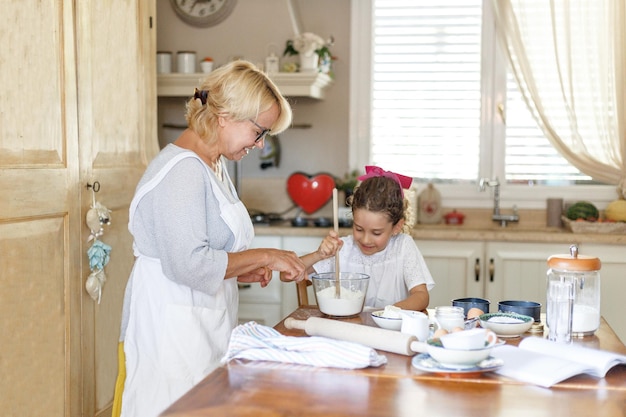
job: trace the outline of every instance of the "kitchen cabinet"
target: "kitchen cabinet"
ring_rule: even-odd
[[[542,311],[545,312],[546,300],[547,258],[553,254],[566,253],[569,245],[549,243],[486,242],[485,247],[485,267],[483,271],[485,289],[484,296],[492,302],[492,309],[497,312],[497,302],[505,300],[527,300],[542,303]]]
[[[601,268],[600,272],[601,282],[601,314],[607,321],[621,340],[622,342],[626,341],[626,320],[624,320],[626,313],[626,303],[624,297],[626,293],[626,246],[599,244],[584,244],[579,246],[579,253],[585,255],[598,257],[601,262]]]
[[[316,99],[323,99],[325,89],[332,84],[333,80],[329,75],[320,73],[277,73],[269,75],[284,96],[297,97],[308,97]],[[206,75],[202,73],[190,74],[172,73],[170,74],[159,74],[157,77],[157,93],[159,97],[186,97],[191,96],[195,88]]]
[[[278,272],[274,272],[272,279],[267,287],[263,288],[257,283],[243,284],[245,283],[239,283],[239,322],[242,323],[252,321],[268,326],[275,326],[283,317],[281,307],[282,298],[280,278]],[[250,248],[281,248],[281,237],[277,236],[256,236],[253,241]]]
[[[259,284],[239,284],[239,322],[255,321],[268,326],[274,326],[283,318],[298,308],[296,284],[292,282],[280,282],[279,272],[275,272],[269,285],[262,289]],[[272,236],[256,236],[250,248],[272,248],[290,250],[295,252],[300,256],[316,250],[321,242],[321,237],[300,237]],[[309,299],[312,303],[315,299],[311,287],[309,287]]]
[[[283,249],[294,251],[299,256],[316,251],[324,238],[322,237],[298,237],[291,236],[283,238]],[[284,298],[283,305],[285,309],[285,315],[286,315],[298,308],[297,293],[295,283],[283,283],[284,289]],[[308,286],[307,289],[309,304],[314,305],[316,302],[313,286]]]
[[[465,297],[483,297],[483,279],[481,271],[484,264],[484,243],[477,241],[444,241],[416,240],[416,244],[423,256],[436,285],[430,293],[430,301],[429,306],[434,307],[440,305],[451,305],[451,299]]]
[[[493,242],[471,241],[441,241],[417,240],[416,242],[423,255],[436,284],[431,294],[430,306],[449,305],[452,299],[467,297],[482,297],[491,301],[491,311],[497,311],[498,302],[508,299],[536,301],[542,303],[542,308],[545,312],[545,284],[547,267],[546,261],[549,256],[556,253],[562,253],[567,249],[563,244],[543,243]]]

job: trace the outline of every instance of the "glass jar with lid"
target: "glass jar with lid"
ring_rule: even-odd
[[[574,283],[575,290],[572,320],[572,336],[581,337],[593,335],[600,325],[600,319],[601,285],[600,276],[601,262],[599,258],[591,256],[579,255],[577,245],[570,245],[570,255],[554,255],[549,257],[547,262],[549,268],[547,273],[548,287],[551,281],[570,281]]]

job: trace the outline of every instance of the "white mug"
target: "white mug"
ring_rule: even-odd
[[[497,341],[497,335],[492,331],[488,329],[478,328],[467,330],[447,334],[440,337],[441,342],[444,348],[451,349],[469,350],[478,349],[482,349],[493,346]]]
[[[425,342],[429,336],[429,319],[427,315],[421,312],[405,310],[401,310],[400,314],[402,318],[401,333],[413,335],[421,342]]]

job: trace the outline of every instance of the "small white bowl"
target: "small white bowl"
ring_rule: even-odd
[[[402,318],[392,318],[383,316],[385,310],[378,310],[380,311],[375,311],[370,314],[372,318],[379,327],[390,330],[400,330],[402,325]]]
[[[465,350],[457,349],[452,349],[444,348],[439,339],[432,339],[427,342],[427,353],[444,367],[459,369],[475,367],[479,363],[488,358],[494,346],[478,349]]]
[[[499,312],[497,313],[490,313],[479,316],[479,319],[481,327],[489,329],[495,332],[500,337],[506,338],[517,337],[526,332],[531,328],[534,322],[533,317],[528,316],[515,313],[507,313]]]

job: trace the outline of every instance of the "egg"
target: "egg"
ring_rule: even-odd
[[[446,329],[440,328],[442,329],[437,329],[433,334],[433,338],[436,339],[437,339],[444,335],[448,334],[448,332]]]
[[[470,319],[478,317],[484,314],[484,311],[480,310],[482,309],[476,308],[475,307],[468,310],[467,315],[467,319]]]

